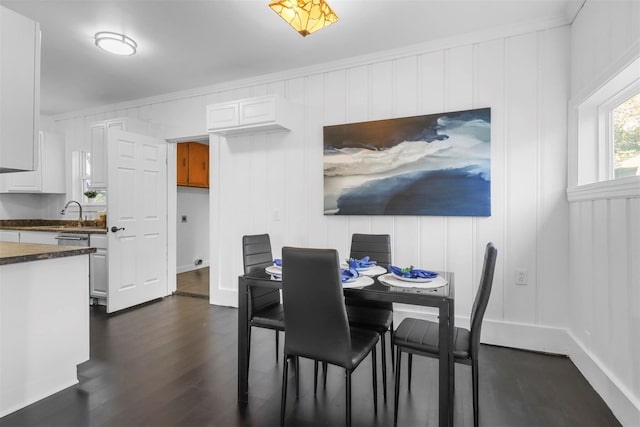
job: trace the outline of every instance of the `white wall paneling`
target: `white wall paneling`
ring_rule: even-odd
[[[597,99],[605,85],[616,86],[621,77],[620,72],[640,57],[640,2],[630,0],[611,2],[587,0],[571,27],[571,77],[569,145],[568,185],[570,204],[569,250],[570,256],[569,297],[570,356],[588,380],[608,404],[623,425],[640,425],[640,370],[636,361],[640,350],[640,269],[638,261],[640,257],[640,193],[637,182],[632,179],[618,180],[607,183],[593,183],[600,175],[597,117],[586,115],[605,99]],[[629,69],[638,79],[637,69]],[[580,107],[581,121],[577,120]]]
[[[205,126],[204,105],[278,92],[294,105],[298,115],[292,132],[259,134],[226,138],[210,135],[211,171],[211,301],[217,304],[236,305],[237,276],[242,273],[241,235],[269,232],[276,258],[283,245],[338,248],[341,258],[347,258],[352,232],[390,233],[393,237],[393,262],[456,271],[457,291],[456,315],[467,318],[478,283],[485,243],[494,240],[500,255],[488,318],[496,322],[512,322],[563,327],[566,299],[558,301],[550,314],[540,305],[555,297],[566,298],[565,283],[568,255],[565,245],[541,239],[540,230],[568,229],[568,210],[558,192],[567,185],[561,173],[545,173],[566,161],[562,136],[566,127],[566,116],[560,113],[568,91],[568,27],[560,27],[521,35],[500,37],[475,43],[467,43],[343,67],[272,81],[193,95],[189,97],[58,120],[58,127],[68,130],[68,147],[82,147],[79,130],[89,122],[124,115],[151,122],[161,138],[174,139],[200,134]],[[322,126],[484,107],[492,107],[492,216],[488,218],[457,217],[323,216]],[[529,268],[529,285],[517,288],[513,283],[513,268]],[[529,345],[547,350],[544,340]]]
[[[176,264],[177,272],[179,273],[209,266],[209,226],[209,189],[190,187],[177,187],[177,213],[176,236]],[[187,215],[187,222],[182,222],[181,215]],[[195,262],[198,259],[202,260],[202,264],[197,266]]]

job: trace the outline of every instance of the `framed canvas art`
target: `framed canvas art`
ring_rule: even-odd
[[[323,127],[324,155],[324,215],[424,215],[447,216],[491,216],[490,126],[491,120],[490,107],[470,110],[328,126]]]

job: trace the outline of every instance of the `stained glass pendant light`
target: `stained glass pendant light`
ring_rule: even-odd
[[[306,36],[329,25],[338,21],[338,17],[325,0],[277,0],[271,2],[268,6],[272,9],[294,28],[301,36]]]

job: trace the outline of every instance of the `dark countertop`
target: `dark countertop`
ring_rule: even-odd
[[[33,219],[10,219],[8,220],[0,220],[0,229],[7,230],[50,232],[86,233],[89,234],[106,234],[107,230],[105,226],[96,220],[55,220]]]
[[[33,261],[88,254],[96,252],[96,249],[91,247],[80,247],[21,243],[0,242],[0,265],[12,264]]]

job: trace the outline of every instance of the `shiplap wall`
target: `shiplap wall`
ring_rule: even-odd
[[[477,288],[485,243],[493,240],[499,252],[496,276],[487,315],[489,324],[560,328],[568,326],[568,204],[566,200],[566,108],[569,90],[569,29],[568,25],[507,35],[451,40],[418,52],[382,55],[356,64],[324,66],[273,79],[259,79],[177,99],[164,99],[116,110],[58,119],[58,127],[68,135],[68,151],[86,148],[86,126],[92,121],[127,116],[150,122],[157,136],[176,138],[205,134],[205,104],[278,92],[296,106],[296,124],[291,132],[253,135],[226,139],[211,135],[211,257],[212,303],[236,305],[237,276],[241,273],[241,235],[269,232],[276,257],[284,245],[337,248],[343,258],[347,256],[352,232],[391,233],[394,262],[401,265],[413,264],[431,269],[450,270],[456,272],[456,313],[464,324]],[[492,107],[492,216],[488,218],[453,217],[323,216],[322,125],[479,108]],[[492,327],[484,329],[494,343],[563,352],[543,336],[533,339],[525,334]],[[529,285],[514,285],[514,269],[529,269]]]
[[[623,424],[636,426],[640,425],[640,334],[640,198],[607,196],[595,191],[592,197],[585,193],[570,205],[570,296],[570,331],[575,344],[569,354],[588,380],[603,397]],[[640,2],[634,0],[610,2],[587,1],[572,25],[571,49],[572,55],[572,98],[581,98],[596,90],[619,70],[611,67],[625,58],[640,56]],[[597,132],[596,123],[590,128]],[[597,141],[597,134],[590,138]],[[577,168],[592,166],[583,164]],[[590,174],[597,176],[596,170]]]

